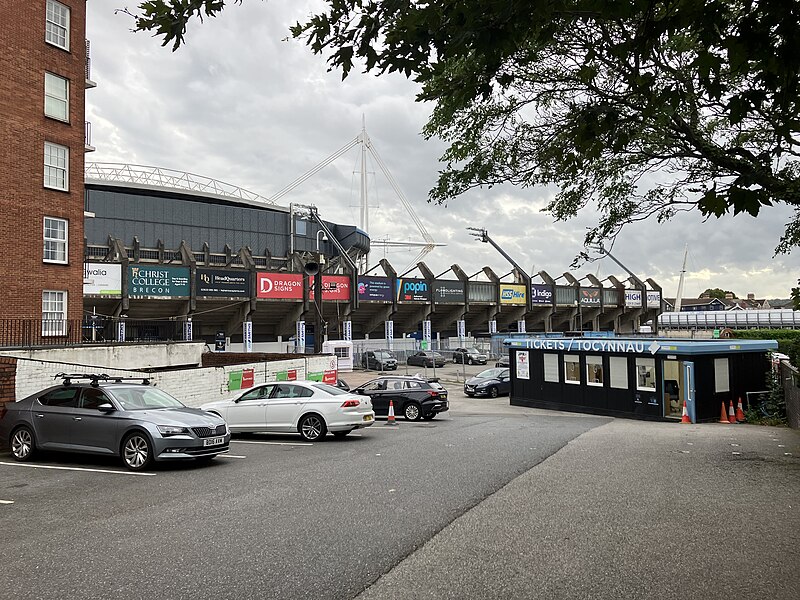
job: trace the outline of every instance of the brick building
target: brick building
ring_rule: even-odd
[[[83,312],[82,293],[84,242],[84,153],[93,149],[87,135],[89,126],[85,121],[85,89],[94,86],[90,78],[86,24],[86,0],[4,0],[0,5],[0,71],[4,76],[0,100],[0,278],[1,283],[0,322],[23,319],[36,334],[55,337],[80,335],[80,320]]]

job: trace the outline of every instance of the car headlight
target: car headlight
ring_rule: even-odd
[[[184,427],[171,426],[165,425],[158,425],[157,428],[159,432],[162,436],[170,436],[177,435],[188,434],[189,432],[188,428]]]

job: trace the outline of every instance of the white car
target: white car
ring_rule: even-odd
[[[225,419],[231,432],[270,432],[289,433],[298,432],[305,441],[321,441],[329,430],[335,437],[343,437],[355,429],[369,427],[374,423],[375,415],[369,397],[357,395],[327,384],[310,381],[290,381],[265,383],[242,391],[231,398],[205,404],[199,408],[218,415]]]

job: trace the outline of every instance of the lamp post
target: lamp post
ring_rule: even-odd
[[[323,293],[322,286],[322,272],[325,262],[324,256],[320,250],[320,241],[327,242],[328,238],[324,230],[320,229],[317,233],[316,238],[316,255],[318,267],[314,277],[314,287],[315,293],[314,297],[315,313],[314,344],[314,351],[316,355],[322,352],[323,335],[322,331],[323,327],[322,310],[322,297]]]

